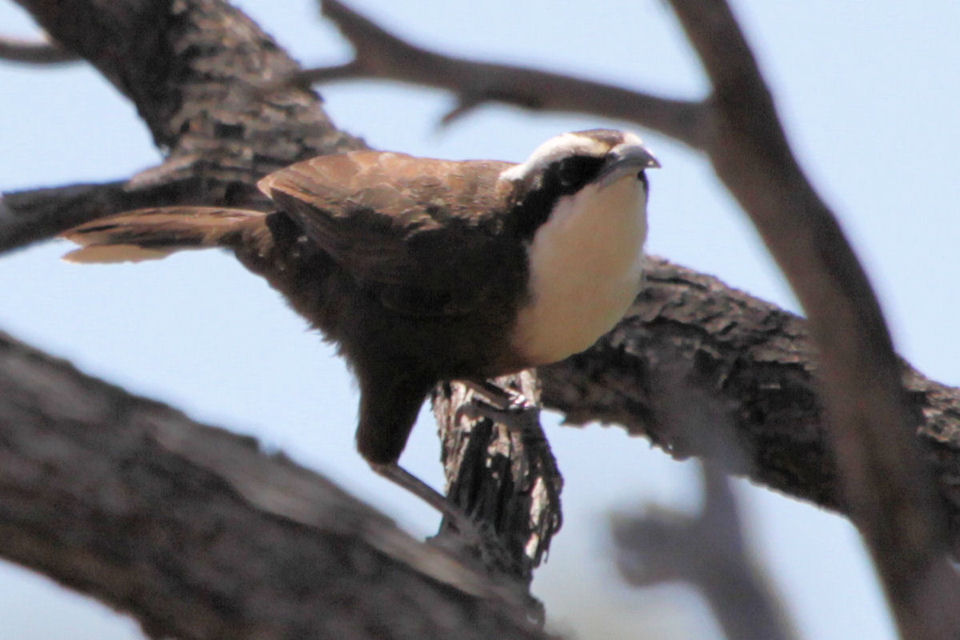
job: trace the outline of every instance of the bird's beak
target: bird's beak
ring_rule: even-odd
[[[608,154],[607,158],[596,179],[597,184],[601,187],[606,186],[628,173],[642,171],[649,168],[661,168],[660,163],[647,148],[639,144],[632,143],[615,146]]]

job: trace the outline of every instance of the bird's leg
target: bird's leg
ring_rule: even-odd
[[[456,528],[460,533],[469,538],[482,539],[479,529],[473,521],[461,510],[444,496],[424,482],[395,463],[370,463],[371,467],[375,472],[416,496],[445,516]]]

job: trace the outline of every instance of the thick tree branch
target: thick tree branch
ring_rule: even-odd
[[[814,395],[812,349],[801,319],[737,292],[727,290],[713,279],[658,262],[649,269],[648,286],[629,318],[601,344],[585,354],[542,371],[546,402],[576,420],[609,419],[626,424],[632,433],[646,433],[677,456],[717,454],[719,442],[744,444],[743,457],[754,464],[719,458],[726,466],[772,485],[844,510],[831,459],[824,444],[822,419]],[[77,374],[67,363],[49,359],[7,338],[0,342],[0,399],[2,432],[0,474],[4,494],[28,495],[32,511],[58,515],[53,526],[78,539],[78,554],[85,538],[77,533],[102,521],[104,511],[80,511],[73,493],[41,493],[48,480],[29,474],[13,478],[16,469],[36,468],[36,461],[14,453],[9,425],[24,424],[21,417],[50,414],[55,420],[42,422],[37,430],[17,431],[18,442],[44,443],[66,418],[44,408],[48,392],[55,407],[90,413],[77,437],[136,442],[144,427],[132,432],[135,414],[150,430],[149,441],[161,441],[195,466],[193,472],[171,474],[165,464],[142,466],[97,488],[103,471],[119,465],[115,455],[99,456],[97,444],[88,444],[81,461],[47,458],[45,474],[69,478],[72,492],[77,480],[95,469],[97,481],[86,485],[91,492],[103,491],[105,500],[131,500],[154,483],[171,495],[190,494],[199,483],[196,474],[211,474],[229,482],[214,489],[237,494],[257,507],[242,517],[261,518],[255,511],[264,509],[295,522],[310,521],[314,501],[325,504],[335,498],[321,497],[330,485],[302,470],[280,473],[272,460],[263,468],[250,441],[236,438],[237,445],[225,446],[232,436],[218,432],[215,438],[203,428],[184,427],[179,413],[135,398],[138,413],[127,407],[129,396],[95,381],[70,382]],[[911,375],[915,411],[928,417],[923,429],[932,459],[940,463],[944,493],[955,493],[960,471],[960,393]],[[3,540],[17,540],[14,557],[73,586],[103,596],[105,571],[92,572],[84,583],[74,582],[75,566],[63,563],[44,545],[31,557],[21,555],[20,547],[50,544],[48,531],[30,525]],[[261,531],[253,525],[222,516],[218,506],[207,529]],[[180,510],[197,513],[163,497],[163,520],[149,540],[159,537]],[[682,387],[683,412],[669,406],[657,388]],[[260,504],[258,496],[289,496],[294,486],[309,497],[285,498],[281,505]],[[725,420],[712,414],[720,406],[736,421],[734,433],[717,429]],[[43,390],[22,391],[25,380],[47,380]],[[141,558],[140,573],[151,562],[170,562],[166,554]],[[236,472],[251,478],[251,485],[234,486]],[[157,445],[148,445],[148,452],[130,456],[153,458]],[[106,406],[101,392],[124,401]],[[109,547],[124,548],[131,540],[119,537]],[[28,366],[34,359],[43,365],[43,376]],[[201,505],[209,505],[210,496],[196,496]],[[285,566],[298,566],[304,558],[293,558]],[[139,602],[129,602],[122,607],[140,608]],[[147,514],[140,526],[146,527],[152,518]],[[106,407],[94,412],[82,407]],[[126,513],[136,513],[138,501]],[[708,415],[706,423],[693,418]]]
[[[40,40],[29,40],[8,36],[0,36],[0,60],[41,65],[59,64],[69,62],[75,62],[81,60],[80,56],[65,50],[56,43]]]
[[[0,333],[0,538],[4,555],[136,616],[151,637],[203,638],[253,638],[334,637],[344,639],[546,637],[526,622],[519,597],[439,550],[412,540],[387,520],[325,479],[283,458],[262,453],[253,440],[194,423],[178,412],[89,377]]]
[[[17,248],[37,240],[48,238],[67,229],[85,219],[96,217],[103,210],[115,210],[110,204],[123,201],[125,197],[122,181],[103,184],[81,184],[17,192],[10,192],[0,195],[0,251]]]
[[[266,78],[285,75],[298,69],[294,61],[243,14],[217,0],[197,0],[189,2],[109,2],[93,0],[70,0],[54,3],[37,0],[18,0],[57,41],[65,43],[101,71],[124,95],[131,99],[166,157],[165,163],[122,182],[99,185],[77,185],[4,196],[0,203],[0,251],[55,235],[81,221],[133,207],[183,203],[249,206],[262,202],[254,183],[266,173],[306,157],[363,147],[363,142],[337,129],[327,118],[315,93],[296,89],[261,97],[247,89]]]
[[[364,147],[362,141],[336,128],[323,111],[319,98],[311,91],[293,89],[259,97],[248,88],[266,79],[295,72],[299,67],[283,50],[242,13],[219,0],[134,1],[119,3],[96,0],[66,0],[58,3],[41,0],[18,0],[47,32],[86,59],[134,103],[158,146],[168,154],[167,167],[152,178],[158,183],[190,175],[202,181],[205,188],[223,192],[224,204],[256,199],[254,182],[266,173],[306,157]]]
[[[960,582],[946,562],[946,527],[926,469],[921,465],[913,433],[917,424],[906,404],[897,361],[880,307],[862,268],[832,214],[805,177],[789,147],[770,94],[736,20],[724,0],[670,0],[713,85],[713,123],[707,151],[716,172],[753,221],[807,312],[811,334],[819,348],[821,392],[830,417],[830,434],[852,519],[864,536],[882,578],[901,632],[908,638],[955,638],[960,631]]]
[[[594,420],[624,426],[631,434],[646,436],[677,458],[701,457],[712,461],[731,472],[839,512],[849,513],[817,388],[818,359],[804,319],[729,287],[717,280],[659,259],[648,260],[645,287],[624,320],[590,350],[539,370],[545,406],[562,412],[568,424],[583,424]],[[940,385],[903,363],[902,380],[908,392],[911,413],[920,419],[917,435],[928,466],[934,471],[943,507],[949,511],[951,545],[960,550],[960,398],[960,389]],[[733,442],[741,449],[739,456],[721,455]]]

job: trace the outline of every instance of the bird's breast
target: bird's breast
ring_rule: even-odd
[[[530,366],[558,361],[588,348],[619,321],[636,296],[641,283],[642,251],[647,229],[646,216],[646,195],[640,181],[631,174],[601,189],[591,185],[577,193],[559,200],[550,218],[537,230],[528,249],[529,284],[527,300],[520,310],[511,338],[511,344]]]

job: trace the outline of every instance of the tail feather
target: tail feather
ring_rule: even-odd
[[[65,255],[63,260],[79,263],[105,263],[159,259],[179,250],[226,246],[239,240],[244,231],[264,220],[266,214],[260,211],[211,207],[162,207],[136,210],[92,221],[63,233],[63,237],[82,247]]]

